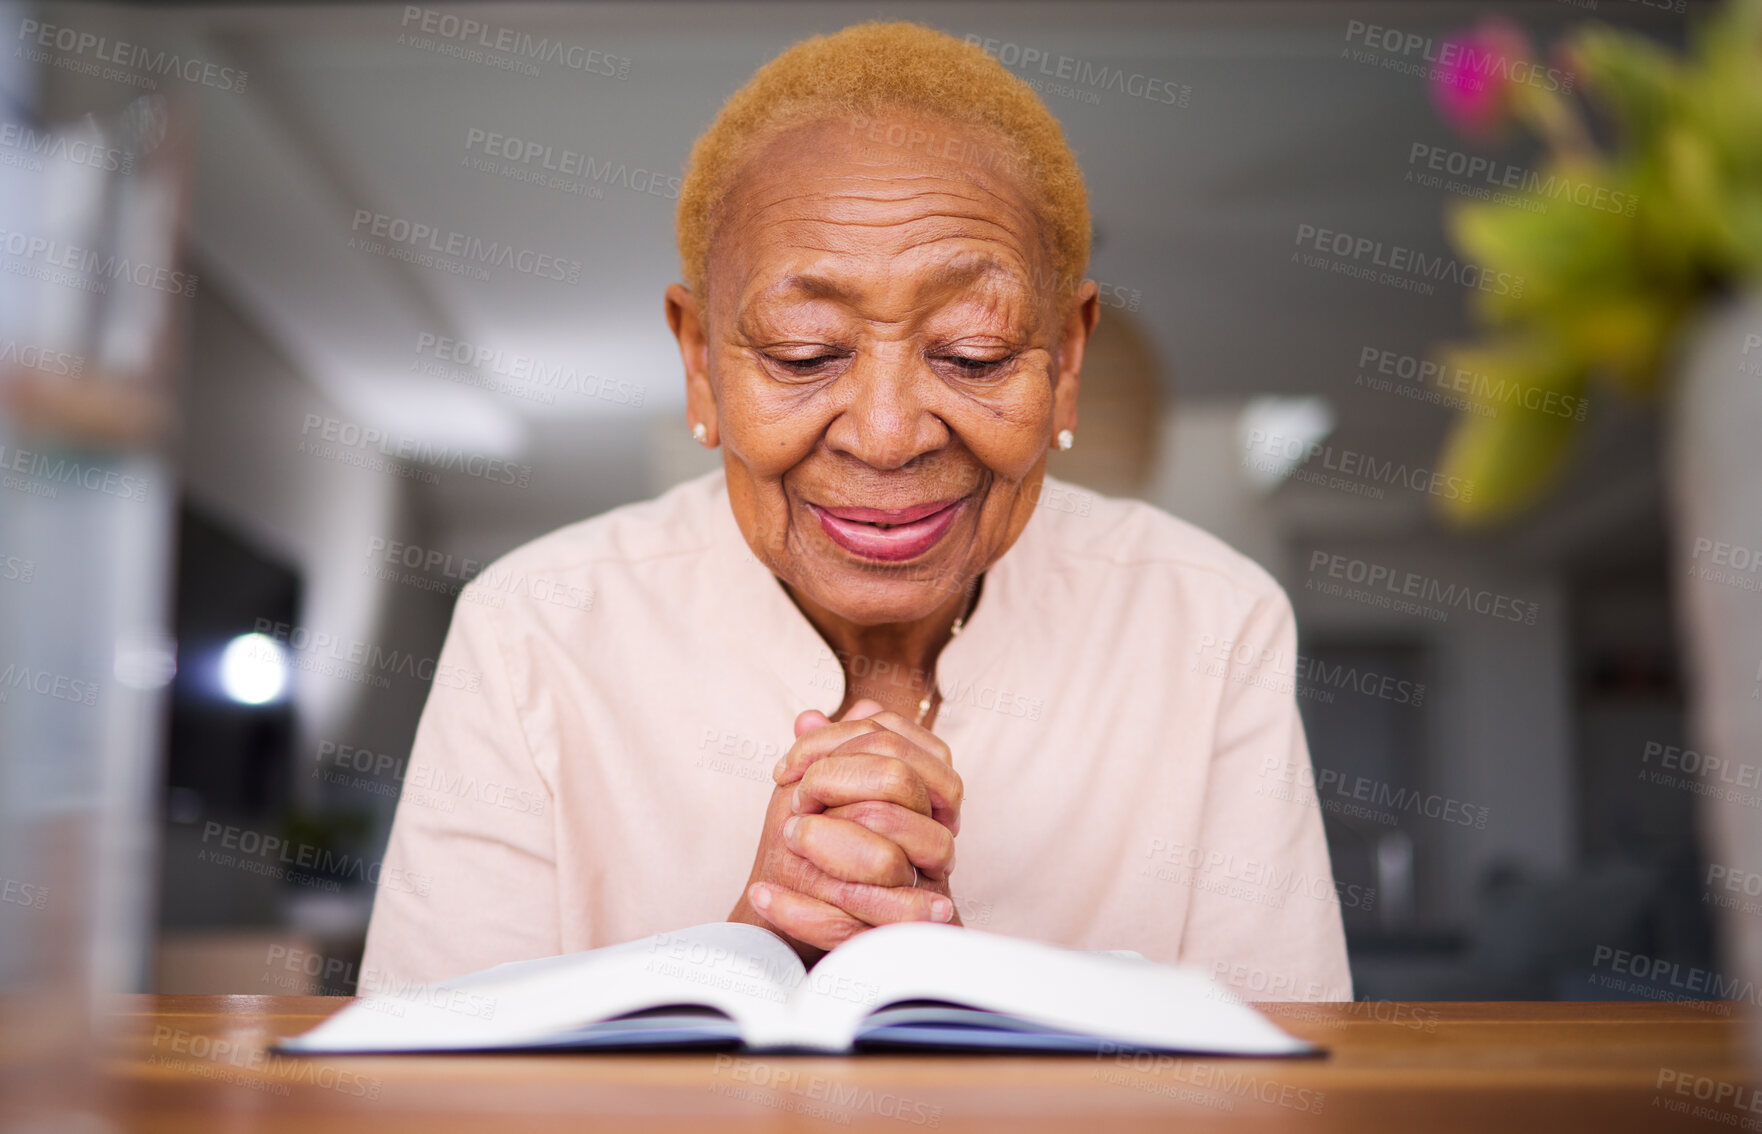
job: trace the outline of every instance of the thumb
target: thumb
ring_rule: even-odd
[[[879,702],[870,698],[861,698],[851,705],[851,709],[840,719],[846,721],[863,720],[884,711],[884,706]]]
[[[816,710],[808,710],[799,714],[794,723],[794,733],[797,738],[832,723],[830,719],[823,713]]]

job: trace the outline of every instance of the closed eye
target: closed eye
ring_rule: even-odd
[[[939,360],[949,364],[964,377],[983,377],[994,374],[1006,368],[1018,357],[1010,355],[994,359],[984,359],[958,355],[946,355]]]
[[[792,359],[772,358],[778,364],[800,373],[807,373],[836,360],[841,356],[831,354],[827,354],[804,359]]]

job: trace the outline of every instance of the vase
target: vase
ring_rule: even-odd
[[[1699,754],[1701,839],[1704,859],[1697,896],[1710,910],[1720,941],[1719,981],[1706,994],[1753,1001],[1743,1012],[1751,1067],[1762,1067],[1762,1025],[1751,989],[1762,989],[1762,290],[1752,290],[1711,305],[1684,335],[1666,405],[1666,472],[1671,504],[1671,567],[1689,696],[1690,742]]]

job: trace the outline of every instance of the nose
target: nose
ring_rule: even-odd
[[[864,352],[839,380],[846,396],[825,434],[827,446],[879,470],[898,470],[924,454],[942,449],[949,441],[949,427],[930,407],[941,384],[916,352],[903,344],[891,344],[885,349]]]

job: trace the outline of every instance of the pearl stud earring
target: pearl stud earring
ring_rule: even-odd
[[[1068,429],[1064,429],[1059,431],[1056,437],[1057,448],[1061,451],[1068,451],[1074,446],[1074,432]]]
[[[701,422],[693,425],[691,429],[691,435],[694,440],[701,445],[706,443],[707,439],[707,427]]]

